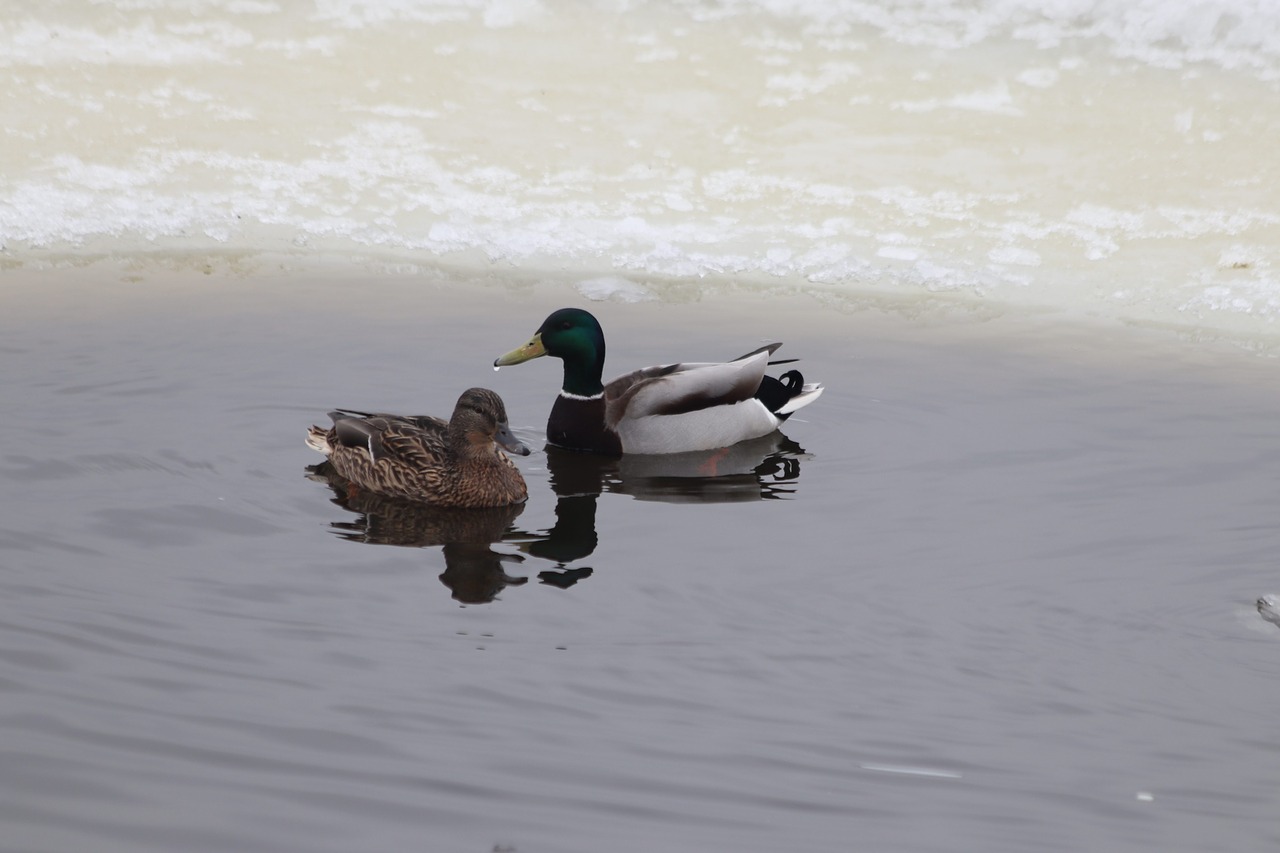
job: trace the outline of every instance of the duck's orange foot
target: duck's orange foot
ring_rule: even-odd
[[[729,453],[729,448],[722,448],[717,451],[699,464],[697,467],[698,473],[702,476],[713,477],[718,476],[718,468],[720,461],[724,459]]]

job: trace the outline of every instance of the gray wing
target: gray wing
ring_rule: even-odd
[[[374,461],[390,456],[420,463],[424,459],[436,458],[443,449],[448,422],[432,416],[404,416],[362,413],[351,410],[339,410],[328,413],[334,422],[335,438],[344,446],[366,448]]]
[[[767,368],[769,355],[781,345],[774,344],[759,349],[731,362],[719,363],[683,363],[644,369],[612,381],[605,391],[607,419],[612,425],[623,419],[660,415],[677,415],[750,399],[757,391]]]

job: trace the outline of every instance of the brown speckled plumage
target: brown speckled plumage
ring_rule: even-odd
[[[509,433],[504,403],[495,392],[476,387],[462,393],[449,422],[431,416],[401,416],[341,410],[329,413],[335,424],[329,430],[312,426],[306,444],[326,455],[337,473],[355,486],[380,494],[446,507],[491,507],[521,503],[527,499],[527,487],[519,471],[495,442],[523,456],[530,452]]]

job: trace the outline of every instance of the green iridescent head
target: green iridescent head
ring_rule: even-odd
[[[592,396],[603,391],[601,380],[605,355],[605,343],[602,330],[596,318],[589,312],[576,308],[563,308],[549,315],[528,343],[496,359],[495,367],[517,364],[546,355],[562,359],[564,366],[564,378],[563,391],[580,396]]]

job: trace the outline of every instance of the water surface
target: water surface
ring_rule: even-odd
[[[483,383],[503,394],[518,434],[536,448],[559,376],[549,359],[493,373],[492,358],[526,339],[549,309],[582,298],[565,285],[412,279],[184,278],[150,271],[135,283],[11,276],[0,332],[3,348],[0,552],[0,820],[6,849],[127,851],[606,850],[1265,850],[1280,842],[1274,817],[1280,770],[1275,708],[1280,632],[1252,609],[1258,595],[1280,591],[1276,366],[1270,361],[1116,329],[836,311],[812,299],[589,304],[607,327],[611,368],[732,356],[773,338],[829,391],[774,440],[731,457],[628,466],[538,453],[520,461],[532,494],[523,510],[460,520],[343,503],[306,469],[320,460],[301,443],[306,428],[334,406],[445,414],[462,387]]]

